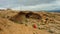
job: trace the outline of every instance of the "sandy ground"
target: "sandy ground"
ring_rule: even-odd
[[[43,19],[43,22],[40,21],[42,20],[38,21],[40,20],[31,19],[27,19],[28,21],[29,22],[23,20],[26,20],[25,18],[20,20],[22,20],[22,22],[25,22],[22,24],[20,24],[10,20],[9,19],[15,15],[19,13],[17,12],[5,11],[0,11],[0,34],[60,34],[60,14],[51,13],[45,12],[36,12],[39,14],[43,17],[42,21]],[[43,23],[46,21],[44,19],[47,17],[42,14],[48,14],[48,16],[46,16],[50,19],[47,21],[48,23],[44,25],[41,25],[41,23]],[[38,29],[38,27],[37,28],[33,28],[32,23],[35,22],[34,24],[39,24],[38,26],[41,27],[39,28],[44,27],[42,29]],[[27,23],[28,26],[24,25]],[[49,20],[52,19],[52,21]],[[8,18],[6,17],[9,16]]]
[[[30,26],[26,26],[21,24],[22,25],[18,24],[17,24],[13,22],[12,22],[7,19],[0,18],[0,34],[48,34],[50,33],[44,30],[41,30],[35,29]]]

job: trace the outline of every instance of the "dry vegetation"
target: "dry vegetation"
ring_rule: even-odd
[[[9,9],[5,10],[0,10],[0,34],[60,34],[60,13],[56,13],[46,12],[39,12],[25,11],[20,11],[20,12]]]

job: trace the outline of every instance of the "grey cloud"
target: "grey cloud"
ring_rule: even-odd
[[[56,0],[0,0],[0,3],[1,7],[6,7],[4,6],[9,7],[7,6],[11,7],[20,6],[29,6],[42,4],[50,3]]]
[[[20,5],[31,6],[29,5],[34,5],[41,4],[50,3],[56,0],[23,0],[18,2],[20,2]]]
[[[51,10],[57,7],[57,8],[60,7],[59,3],[56,4],[56,7],[54,7],[55,5],[52,5],[55,4],[55,1],[57,1],[58,2],[58,0],[0,0],[0,9],[2,6],[3,8],[14,8],[14,9],[20,9],[21,10],[22,9],[22,10]],[[58,6],[57,5],[58,4]],[[59,1],[60,2],[60,1]],[[43,5],[42,5],[43,4]],[[53,6],[53,7],[52,7]]]

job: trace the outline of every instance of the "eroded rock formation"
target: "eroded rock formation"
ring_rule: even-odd
[[[41,20],[42,18],[39,14],[32,12],[24,12],[22,11],[18,13],[18,14],[11,18],[11,20],[15,21],[19,21],[19,22],[27,18],[28,19],[33,18],[31,19],[36,19]]]

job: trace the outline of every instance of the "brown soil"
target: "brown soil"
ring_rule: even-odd
[[[59,20],[60,16],[58,14],[47,12],[32,12],[32,14],[29,10],[29,12],[26,11],[25,13],[25,11],[21,13],[22,12],[15,12],[11,10],[7,10],[3,11],[0,11],[0,34],[60,34],[60,18]],[[25,16],[28,15],[27,17]],[[9,15],[9,19],[8,17]],[[33,26],[34,25],[36,26]],[[34,29],[34,27],[35,27],[35,28]]]

